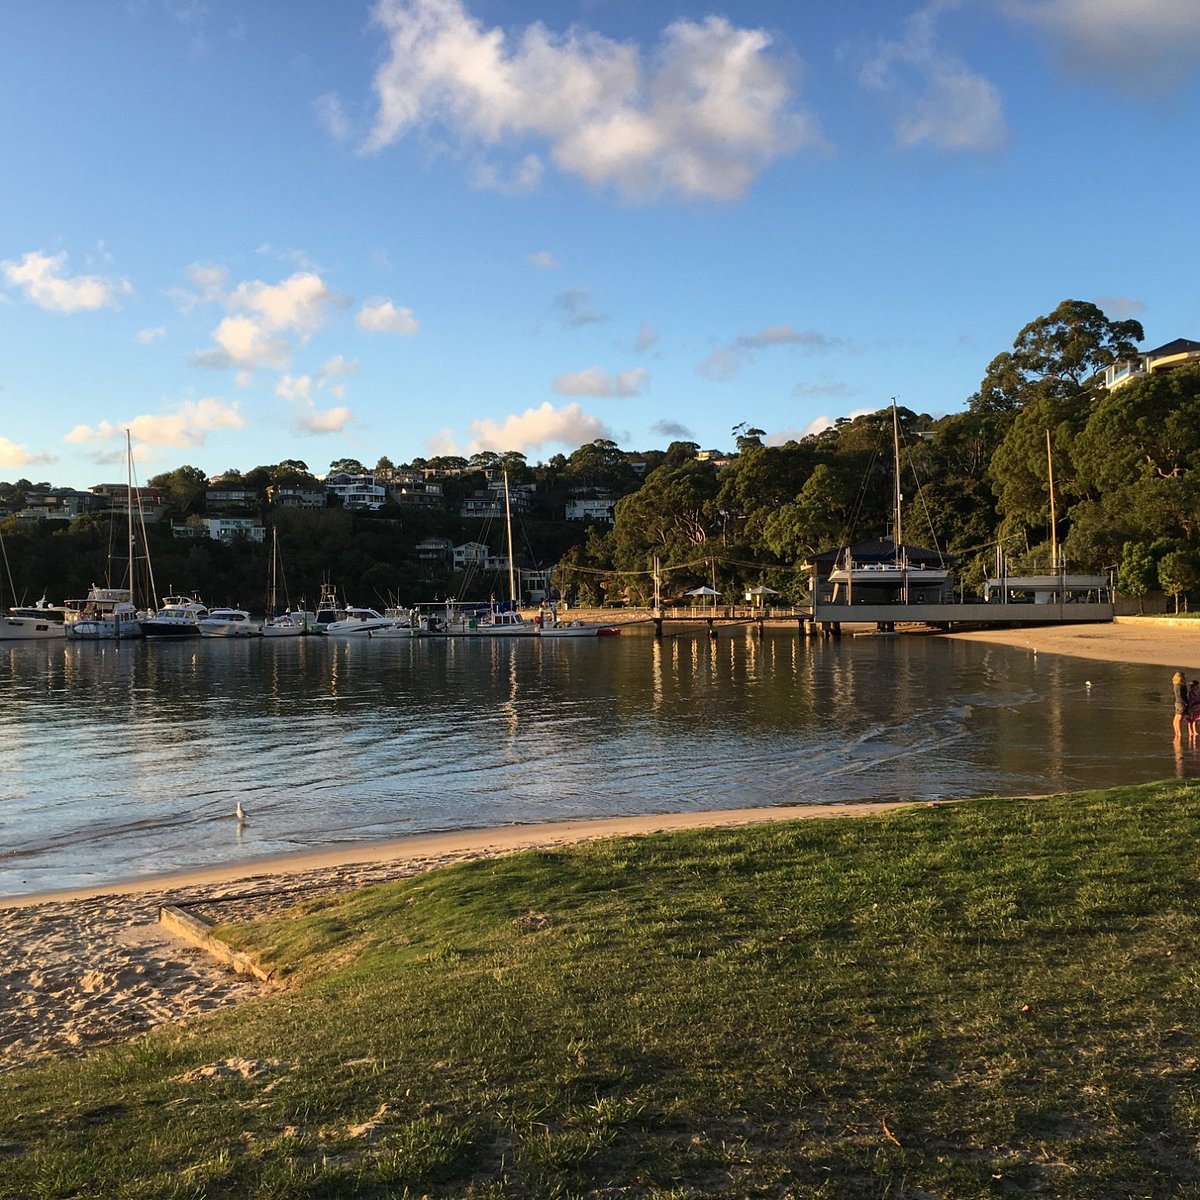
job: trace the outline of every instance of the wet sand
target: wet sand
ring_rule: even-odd
[[[1112,624],[1094,624],[981,630],[938,635],[959,640],[978,641],[1110,662],[1155,665],[1191,672],[1200,670],[1200,620],[1175,622],[1153,618],[1119,618]]]

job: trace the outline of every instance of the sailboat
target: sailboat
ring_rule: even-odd
[[[138,638],[144,636],[140,622],[149,615],[139,611],[135,601],[135,586],[139,564],[144,564],[149,589],[148,596],[156,595],[148,550],[139,558],[135,552],[139,533],[142,546],[146,546],[145,524],[142,514],[140,493],[135,492],[133,456],[130,435],[127,429],[127,476],[126,497],[127,519],[127,587],[92,586],[85,600],[67,601],[64,631],[67,638],[73,640],[101,640]],[[135,524],[135,503],[137,511],[137,519]]]
[[[310,613],[293,611],[289,602],[287,611],[281,614],[277,612],[277,589],[279,562],[277,528],[272,526],[272,551],[269,581],[268,616],[262,627],[262,635],[267,638],[304,636],[313,617]]]
[[[942,564],[941,555],[907,546],[903,543],[901,469],[898,412],[894,397],[891,403],[893,442],[893,526],[891,542],[884,541],[843,549],[828,578],[834,589],[834,602],[939,603],[953,597],[949,570]]]
[[[509,607],[502,609],[493,602],[485,604],[446,602],[444,613],[430,615],[424,621],[420,630],[421,636],[510,637],[521,636],[537,636],[538,630],[536,625],[523,619],[519,612],[519,593],[517,585],[512,533],[511,510],[508,476],[503,474],[510,599]]]
[[[1104,574],[1068,574],[1065,558],[1061,555],[1058,541],[1051,432],[1046,429],[1046,447],[1048,482],[1051,564],[1048,572],[1013,575],[1008,573],[1006,556],[1001,545],[996,548],[996,575],[985,581],[984,598],[987,603],[1029,603],[1037,605],[1060,605],[1066,603],[1098,603],[1111,605],[1112,595],[1111,580]]]

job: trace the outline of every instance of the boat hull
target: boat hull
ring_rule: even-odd
[[[0,621],[0,641],[51,640],[62,640],[65,636],[63,623],[24,617],[2,617]]]
[[[189,638],[195,638],[200,636],[200,630],[197,622],[157,622],[153,620],[139,622],[143,637],[152,640],[179,640]]]

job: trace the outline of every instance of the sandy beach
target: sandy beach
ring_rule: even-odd
[[[462,861],[512,853],[525,848],[562,846],[590,839],[689,828],[741,825],[766,821],[867,816],[898,805],[868,804],[658,815],[446,833],[269,860],[222,870],[154,877],[96,889],[0,899],[0,976],[5,998],[0,1010],[0,1072],[41,1056],[79,1054],[100,1043],[119,1040],[262,993],[269,985],[232,971],[187,942],[168,933],[157,921],[161,904],[182,905],[213,921],[232,922],[274,916],[314,894],[343,892]],[[1002,644],[1048,653],[1200,671],[1200,625],[1125,620],[1107,626],[1066,626],[959,633],[944,636]]]
[[[1110,625],[1076,625],[982,630],[939,635],[959,640],[980,641],[1023,648],[1045,653],[1059,654],[1112,662],[1157,665],[1190,672],[1200,670],[1200,621],[1121,617]]]
[[[95,889],[0,899],[0,980],[5,998],[0,1010],[0,1073],[39,1057],[81,1054],[94,1045],[119,1040],[260,994],[271,985],[237,973],[158,924],[161,905],[181,906],[213,922],[232,923],[276,916],[314,895],[342,893],[457,862],[503,855],[530,848],[554,848],[593,839],[688,828],[730,826],[784,820],[860,816],[904,805],[880,804],[670,814],[452,832],[286,857],[205,873],[179,873]]]

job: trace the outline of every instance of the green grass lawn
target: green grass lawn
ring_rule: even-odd
[[[451,868],[343,898],[311,901],[295,919],[223,931],[228,939],[280,965],[289,988],[233,1010],[90,1055],[5,1075],[0,1100],[0,1195],[28,1197],[708,1197],[1200,1197],[1200,884],[1197,877],[1200,788],[1174,782],[1036,801],[984,801],[913,809],[892,815],[623,839]],[[258,1074],[194,1076],[195,1068],[236,1058],[251,1060]]]

